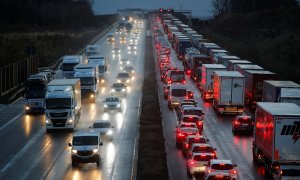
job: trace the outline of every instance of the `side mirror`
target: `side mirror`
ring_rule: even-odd
[[[71,147],[73,145],[70,143],[68,143],[68,146]]]
[[[103,142],[100,142],[99,145],[102,146],[103,146]]]

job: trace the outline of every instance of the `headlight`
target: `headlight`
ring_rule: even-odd
[[[115,50],[113,50],[112,53],[115,53]]]
[[[137,49],[136,45],[134,48],[135,49]]]
[[[67,122],[69,123],[73,123],[73,118],[68,118]]]
[[[128,62],[127,60],[127,64],[130,64],[129,60]]]
[[[46,118],[45,123],[47,124],[51,124],[51,120],[48,118]]]
[[[96,153],[98,152],[98,149],[94,149],[93,152]]]
[[[91,94],[90,97],[93,98],[96,96],[93,94]]]
[[[26,110],[30,110],[30,108],[27,104],[25,107]]]
[[[117,104],[117,107],[120,107],[120,104]]]
[[[121,83],[121,80],[116,81],[119,83]]]
[[[132,49],[130,48],[132,47],[128,47],[128,50]]]
[[[134,70],[130,71],[133,73],[134,73]]]
[[[131,80],[126,80],[127,83],[131,82],[129,81]]]
[[[118,50],[119,53],[121,53],[121,50]]]
[[[130,39],[130,43],[131,42],[134,40]]]
[[[111,92],[115,92],[115,89],[111,89]]]
[[[124,89],[123,87],[122,92],[125,92],[125,88]]]
[[[108,107],[105,103],[104,106],[104,108],[107,108]]]
[[[107,130],[109,131],[105,134],[110,135],[114,134],[113,133],[113,131],[111,130]]]
[[[101,83],[104,83],[106,81],[103,79],[102,78]]]
[[[78,151],[74,149],[73,148],[72,153],[76,154],[77,152]]]

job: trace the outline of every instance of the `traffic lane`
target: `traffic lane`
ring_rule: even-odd
[[[135,108],[126,108],[131,106],[132,103],[136,105],[136,102],[129,102],[130,100],[134,100],[139,99],[134,95],[140,93],[140,90],[128,94],[127,98],[123,98],[123,105],[125,102],[125,107],[123,110],[124,114],[120,113],[108,112],[103,112],[102,101],[102,97],[108,96],[111,93],[107,90],[101,92],[101,96],[97,96],[97,103],[84,106],[83,113],[87,116],[80,119],[85,119],[84,121],[80,121],[78,125],[78,130],[87,129],[93,123],[94,117],[98,117],[100,119],[110,119],[115,128],[114,129],[114,133],[113,140],[111,141],[104,138],[104,145],[102,149],[102,154],[103,156],[101,164],[99,168],[97,168],[102,170],[99,174],[95,173],[94,169],[98,167],[92,164],[83,164],[79,166],[81,167],[75,169],[71,168],[70,152],[63,157],[58,159],[65,159],[66,162],[59,163],[55,163],[54,167],[51,170],[47,178],[56,173],[56,177],[60,178],[77,177],[81,179],[86,178],[90,179],[96,177],[103,179],[107,179],[112,176],[111,172],[114,168],[117,173],[114,177],[114,179],[118,179],[117,177],[121,177],[119,179],[124,179],[124,177],[130,177],[130,166],[127,164],[131,164],[130,160],[133,153],[133,140],[130,141],[129,137],[135,137],[137,123],[132,120],[137,118],[135,117],[137,113]],[[117,155],[116,154],[117,148],[121,148],[121,152],[127,155],[119,155],[119,161],[115,159]],[[118,62],[114,61],[112,65],[112,69],[117,69],[113,67],[118,67]],[[113,82],[115,76],[113,75],[109,77],[109,82]],[[62,164],[66,164],[63,169]],[[120,174],[121,171],[124,174]]]
[[[236,137],[232,137],[231,128],[231,123],[234,116],[220,116],[216,115],[210,104],[211,103],[203,103],[200,94],[198,90],[192,82],[188,79],[188,87],[195,92],[195,97],[198,101],[198,105],[206,110],[205,122],[210,122],[215,123],[210,127],[214,127],[209,131],[204,130],[204,134],[208,137],[211,135],[215,135],[210,142],[214,145],[213,141],[217,138],[216,142],[220,142],[216,146],[222,147],[220,151],[218,151],[218,156],[232,160],[238,164],[242,164],[238,167],[239,171],[240,177],[243,177],[251,179],[259,179],[263,178],[254,170],[252,163],[252,158],[248,155],[253,152],[251,151],[252,143],[252,137],[247,136],[243,136],[243,139]],[[182,62],[177,60],[176,53],[172,50],[171,54],[171,58],[172,64],[182,70]],[[179,167],[174,169],[186,169],[182,166],[182,162]],[[224,143],[224,139],[228,139],[230,136],[229,141]],[[210,129],[205,127],[209,125],[204,124],[204,129]],[[172,128],[168,130],[171,135],[172,133]],[[240,158],[241,153],[245,158]],[[177,174],[173,177],[178,177],[178,173],[174,172]],[[215,128],[218,124],[221,127]],[[223,144],[226,144],[226,146],[222,148]],[[248,173],[252,172],[253,176]],[[173,119],[170,116],[169,119]],[[175,161],[172,158],[171,161]],[[177,163],[171,163],[174,164],[179,164]],[[170,136],[172,140],[172,136]],[[171,153],[174,155],[175,153]]]

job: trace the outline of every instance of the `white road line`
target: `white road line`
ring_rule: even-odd
[[[0,131],[1,131],[11,124],[12,123],[17,119],[23,115],[23,112],[22,112],[16,116],[12,119],[6,123],[1,127],[0,126]]]
[[[15,164],[18,160],[24,156],[24,155],[28,150],[37,140],[39,138],[44,134],[44,130],[42,127],[35,136],[29,140],[23,148],[17,153],[15,155],[7,164],[6,162],[6,166],[1,169],[0,173],[1,173],[0,178],[1,180],[1,177],[6,170]]]

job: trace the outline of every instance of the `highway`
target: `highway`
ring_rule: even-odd
[[[264,167],[256,167],[252,160],[252,143],[253,139],[252,135],[233,135],[231,128],[232,120],[234,116],[226,116],[218,115],[214,110],[211,103],[204,103],[202,99],[199,91],[192,80],[187,76],[187,87],[194,92],[194,97],[199,107],[203,108],[205,114],[203,135],[209,139],[209,143],[213,145],[217,150],[217,155],[218,159],[228,159],[237,164],[238,176],[239,179],[252,180],[260,180],[265,179],[264,174]],[[161,107],[161,111],[163,116],[163,129],[164,131],[166,151],[168,164],[169,176],[172,180],[178,179],[182,180],[186,179],[190,179],[187,174],[186,169],[186,159],[181,154],[181,150],[177,149],[175,143],[175,130],[177,123],[176,116],[174,112],[168,108],[167,103],[163,96],[163,88],[165,85],[160,79],[160,75],[157,58],[156,61],[156,76],[159,88],[159,99]],[[172,49],[170,57],[173,66],[177,67],[178,69],[183,70],[182,62],[177,59],[176,52]],[[153,50],[154,56],[157,57],[156,49]],[[202,179],[198,176],[191,178],[195,179]],[[160,26],[162,33],[163,31],[162,26]],[[166,41],[168,38],[165,34]],[[170,43],[168,44],[172,47]]]
[[[123,108],[122,112],[104,112],[102,102],[106,96],[110,96],[110,86],[115,80],[116,75],[120,71],[118,59],[112,57],[112,45],[107,43],[105,35],[96,42],[101,48],[101,54],[105,56],[109,59],[108,82],[105,87],[101,88],[97,96],[96,103],[92,103],[84,102],[80,119],[76,131],[88,130],[94,120],[99,119],[110,119],[114,127],[113,132],[113,140],[103,137],[102,158],[101,163],[98,168],[95,163],[82,164],[78,167],[73,168],[71,164],[71,149],[68,145],[72,137],[72,133],[61,131],[50,133],[46,133],[45,128],[45,115],[26,115],[24,112],[24,105],[25,101],[22,97],[10,105],[2,107],[0,115],[0,137],[1,141],[0,156],[0,179],[117,179],[130,179],[132,172],[134,150],[138,128],[138,124],[141,94],[141,89],[143,82],[143,71],[145,44],[145,27],[141,32],[136,54],[127,54],[128,38],[126,44],[119,44],[119,35],[116,35],[116,42],[115,46],[120,48],[122,51],[121,57],[128,58],[133,66],[136,73],[135,79],[132,86],[128,87],[129,92],[126,97],[122,98]],[[60,76],[61,72],[57,73],[56,78]],[[115,32],[114,28],[109,32]]]

